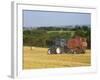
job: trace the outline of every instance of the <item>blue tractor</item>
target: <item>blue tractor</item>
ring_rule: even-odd
[[[68,51],[67,44],[67,40],[65,39],[60,38],[56,38],[55,40],[54,38],[52,45],[48,50],[48,54],[60,54],[64,53]]]

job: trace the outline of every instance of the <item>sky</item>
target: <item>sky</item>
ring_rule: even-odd
[[[88,13],[75,13],[61,12],[57,12],[43,11],[35,11],[27,10],[23,10],[23,27],[33,27],[48,26],[57,26],[64,25],[62,26],[70,25],[74,25],[72,26],[79,25],[90,25],[91,23],[91,15]]]

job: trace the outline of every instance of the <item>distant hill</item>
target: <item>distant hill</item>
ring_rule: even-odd
[[[30,30],[34,29],[45,30],[62,30],[60,29],[64,30],[73,29],[76,27],[82,27],[87,26],[85,27],[90,27],[90,25],[77,25],[71,26],[73,25],[66,25],[68,26],[64,25],[61,25],[57,26],[40,26],[28,27],[23,27],[23,30]]]

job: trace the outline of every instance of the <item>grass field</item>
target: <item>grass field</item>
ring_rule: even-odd
[[[23,49],[24,52],[23,55],[24,53],[23,58],[23,69],[32,69],[36,68],[34,69],[39,68],[53,68],[66,67],[70,67],[85,66],[90,66],[91,64],[91,59],[90,50],[86,50],[86,53],[84,54],[47,54],[48,48],[45,48],[33,47],[31,51],[30,47],[26,47],[26,45]]]

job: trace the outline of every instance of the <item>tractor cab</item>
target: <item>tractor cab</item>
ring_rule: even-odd
[[[57,47],[62,47],[66,46],[66,40],[64,39],[55,39],[54,41],[54,45]]]
[[[48,54],[60,54],[64,52],[64,48],[68,46],[65,45],[67,44],[66,41],[67,43],[66,39],[61,38],[57,38],[53,40],[53,44],[52,45],[48,50]]]

